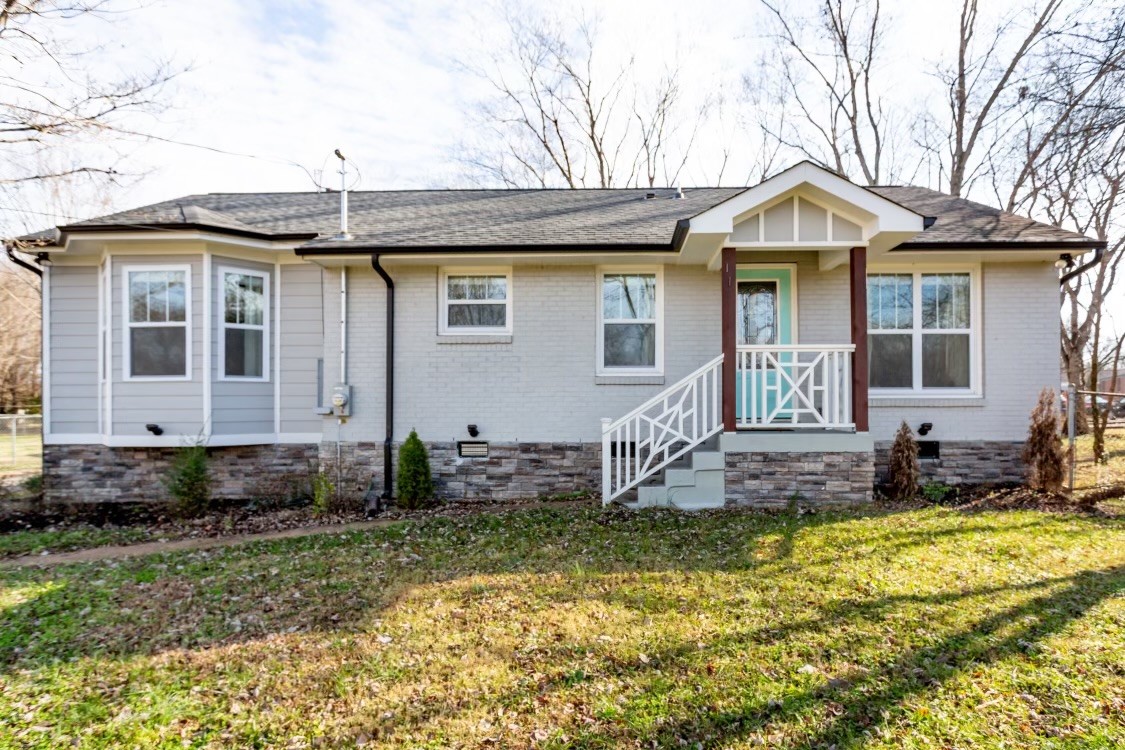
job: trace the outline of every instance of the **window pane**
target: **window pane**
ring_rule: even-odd
[[[868,277],[868,325],[871,330],[907,330],[913,328],[913,277],[908,274],[876,274]]]
[[[970,384],[969,348],[969,334],[924,334],[922,346],[922,371],[923,387],[936,388],[968,388]]]
[[[148,274],[144,272],[133,272],[129,273],[130,281],[129,285],[130,303],[130,321],[135,322],[147,322],[148,318]]]
[[[254,325],[264,325],[264,278],[252,275],[228,273],[224,275],[224,318],[227,323]]]
[[[186,372],[186,329],[180,326],[170,327],[130,328],[130,345],[131,375],[140,377],[153,376],[184,376]]]
[[[250,329],[225,329],[224,367],[226,377],[261,377],[263,373],[263,331]]]
[[[777,342],[777,283],[768,281],[740,281],[738,285],[737,339],[739,344],[754,345],[769,345]]]
[[[923,274],[922,279],[922,311],[923,327],[930,329],[945,329],[968,328],[970,324],[970,309],[969,274]]]
[[[604,325],[604,367],[655,367],[655,324],[611,324]]]
[[[186,281],[184,272],[174,271],[144,271],[129,273],[130,322],[183,322],[186,318]]]
[[[636,274],[634,275],[606,275],[603,280],[603,320],[650,320],[656,317],[656,276],[652,274]]]
[[[448,327],[506,327],[506,304],[450,304],[448,310]]]
[[[184,274],[180,272],[170,272],[168,276],[167,296],[168,304],[168,320],[175,322],[184,322],[186,318],[186,295]]]
[[[448,290],[448,300],[507,300],[507,279],[503,276],[451,276],[447,278]]]
[[[878,334],[869,337],[869,366],[870,388],[913,388],[912,344],[913,336],[908,334]]]

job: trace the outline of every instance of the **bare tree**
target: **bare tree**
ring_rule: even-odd
[[[40,391],[39,372],[40,313],[40,297],[38,277],[15,268],[5,257],[0,257],[0,413],[20,407],[33,406],[38,400]]]
[[[501,183],[511,187],[622,187],[676,183],[685,165],[705,110],[686,112],[677,71],[673,67],[646,89],[632,56],[616,67],[607,67],[599,52],[596,22],[582,19],[571,34],[560,20],[529,17],[525,13],[509,12],[506,19],[509,32],[509,46],[501,50],[486,67],[472,66],[492,87],[494,96],[480,106],[477,116],[481,137],[465,145],[461,159],[476,181]]]
[[[774,63],[763,66],[764,79],[745,79],[747,89],[768,87],[774,79],[774,108],[794,107],[797,117],[781,118],[780,128],[761,122],[768,138],[840,174],[849,175],[867,184],[878,184],[889,176],[888,163],[895,129],[880,94],[876,78],[884,37],[884,18],[879,0],[820,0],[815,18],[806,19],[789,11],[787,6],[767,0],[760,0],[774,21],[774,38],[778,49],[768,57]]]

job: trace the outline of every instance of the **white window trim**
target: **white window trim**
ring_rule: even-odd
[[[867,275],[890,274],[909,274],[913,276],[913,328],[909,330],[912,336],[912,388],[869,388],[869,395],[873,400],[910,398],[951,399],[979,398],[983,395],[982,302],[980,264],[962,265],[940,265],[918,264],[909,266],[872,266],[867,269]],[[968,330],[970,358],[970,384],[968,388],[922,388],[922,333],[961,332],[950,329],[923,329],[921,322],[921,275],[967,273],[970,277],[970,326]],[[882,333],[868,329],[868,337],[896,333],[888,329]],[[899,329],[900,334],[907,331]]]
[[[595,289],[596,293],[596,376],[629,376],[650,377],[656,375],[664,375],[664,275],[662,266],[608,266],[597,268]],[[655,350],[654,367],[606,367],[604,363],[604,334],[605,326],[603,305],[604,301],[603,296],[604,278],[608,275],[619,275],[622,274],[656,274],[656,292],[655,296],[656,308],[655,318],[651,321],[655,323]],[[638,322],[651,322],[644,319]]]
[[[511,335],[513,330],[513,303],[514,295],[512,267],[444,267],[440,269],[439,284],[438,335],[443,336],[467,337],[482,336]],[[498,304],[499,300],[449,300],[448,295],[448,279],[452,276],[474,276],[472,275],[504,276],[506,280],[505,317],[505,325],[501,327],[493,326],[448,326],[448,304]]]
[[[217,344],[218,352],[218,382],[266,382],[270,381],[271,327],[271,301],[270,272],[243,267],[223,265],[218,267],[217,285],[218,287],[216,316],[219,323]],[[228,273],[263,278],[263,325],[227,323],[225,319],[225,277]],[[262,376],[228,376],[225,371],[225,333],[227,329],[250,330],[261,330],[263,334],[262,363]]]
[[[193,337],[192,318],[193,314],[191,290],[193,281],[191,264],[137,264],[122,266],[122,283],[123,381],[131,382],[192,381],[193,365]],[[160,323],[133,323],[130,318],[131,308],[131,293],[129,281],[130,272],[175,271],[183,272],[185,276],[185,318],[184,322]],[[169,376],[132,376],[131,371],[131,329],[135,327],[172,327],[181,325],[185,330],[186,343],[185,354],[185,374]]]

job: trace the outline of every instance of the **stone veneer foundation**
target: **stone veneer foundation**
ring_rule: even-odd
[[[872,501],[875,469],[874,454],[869,451],[784,452],[727,452],[725,466],[726,501],[728,505],[777,508],[784,507],[794,498],[801,502],[823,505],[834,504],[856,504]]]
[[[160,502],[170,500],[163,484],[176,450],[172,448],[114,448],[98,445],[45,445],[43,451],[43,477],[44,499],[45,503],[69,505],[110,502]],[[307,478],[317,459],[318,444],[217,447],[209,450],[213,496],[222,499],[239,499],[276,498],[290,492]]]
[[[458,456],[456,443],[427,443],[437,497],[446,500],[509,500],[582,491],[600,492],[601,472],[601,443],[537,443],[490,443],[488,458],[462,458]],[[340,443],[341,482],[347,492],[364,492],[373,480],[376,489],[382,488],[383,458],[383,443]],[[336,471],[336,442],[325,442],[320,445],[320,463],[330,475]],[[397,466],[399,443],[393,446],[393,459]]]
[[[1024,446],[1023,441],[940,441],[940,459],[920,459],[922,482],[938,482],[949,485],[990,485],[1016,483],[1021,484],[1027,481],[1026,468],[1021,456]],[[876,474],[879,481],[884,481],[888,467],[891,441],[876,443]]]

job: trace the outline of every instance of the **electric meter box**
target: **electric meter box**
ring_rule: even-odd
[[[347,384],[338,384],[334,386],[331,398],[332,414],[339,417],[346,417],[351,416],[351,386]]]

